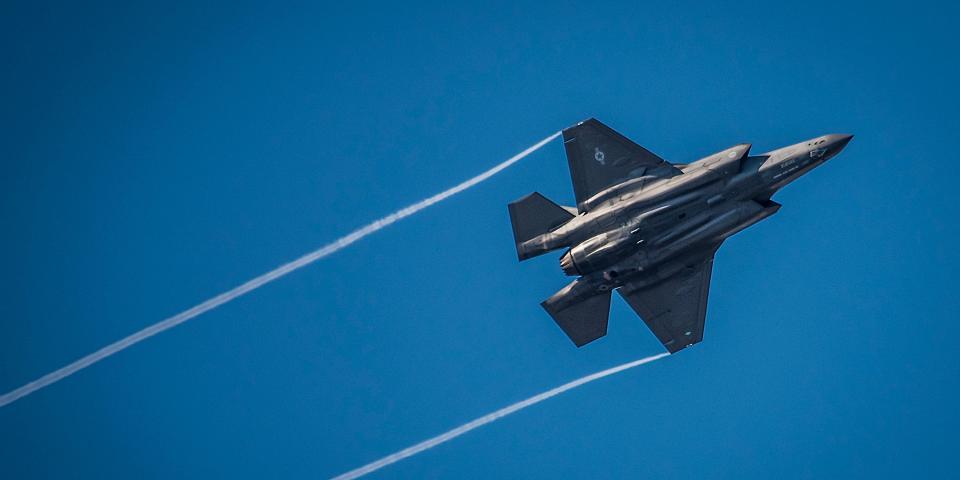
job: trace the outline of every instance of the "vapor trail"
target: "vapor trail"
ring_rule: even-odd
[[[388,215],[346,235],[316,250],[203,302],[187,310],[161,321],[98,350],[1,396],[0,397],[0,408],[56,382],[133,345],[152,336],[172,328],[226,303],[340,250],[365,237],[426,208],[474,186],[486,180],[532,153],[560,135],[560,132],[556,132],[503,162],[486,171],[451,188]]]
[[[470,431],[540,402],[593,381],[648,363],[652,362],[669,355],[669,352],[656,355],[637,360],[585,376],[488,414],[434,437],[394,453],[368,464],[335,477],[331,480],[348,480],[355,479],[451,440]]]

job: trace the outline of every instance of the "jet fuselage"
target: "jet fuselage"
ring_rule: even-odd
[[[755,156],[748,156],[750,145],[742,144],[685,165],[676,165],[682,173],[667,178],[652,176],[632,178],[598,192],[580,204],[581,213],[558,228],[517,245],[521,258],[564,247],[570,248],[559,260],[566,275],[582,276],[565,288],[564,303],[573,304],[596,293],[617,288],[629,282],[635,289],[671,277],[686,264],[685,254],[716,243],[776,213],[780,206],[769,199],[776,191],[836,155],[852,139],[850,135],[830,134]]]

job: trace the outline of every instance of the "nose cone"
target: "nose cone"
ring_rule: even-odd
[[[841,152],[854,136],[850,134],[829,134],[822,139],[826,142],[810,152],[812,157],[819,155],[824,161],[835,156]]]
[[[830,135],[833,148],[838,152],[844,148],[851,140],[854,136],[851,134],[833,134]]]

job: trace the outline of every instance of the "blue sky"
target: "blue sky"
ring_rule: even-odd
[[[375,473],[371,478],[797,478],[953,476],[960,383],[956,283],[959,206],[954,197],[958,107],[955,22],[958,7],[928,3],[681,3],[484,3],[472,5],[172,4],[6,5],[2,7],[3,85],[0,263],[0,389],[4,392],[349,232],[356,227],[479,173],[558,129],[593,115],[670,161],[686,162],[744,141],[760,152],[832,131],[857,134],[845,153],[778,193],[779,214],[727,241],[716,258],[704,343],[675,356],[584,387]],[[377,234],[323,261],[0,410],[0,472],[4,478],[328,478],[583,374],[663,351],[656,339],[620,300],[614,299],[608,337],[577,350],[537,304],[567,283],[552,255],[517,264],[505,204],[533,190],[570,204],[572,195],[561,142],[554,142],[495,179]]]

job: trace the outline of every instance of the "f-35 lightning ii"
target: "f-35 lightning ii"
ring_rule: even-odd
[[[562,131],[577,207],[559,206],[538,193],[532,193],[508,205],[518,256],[521,261],[558,249],[568,248],[559,261],[564,274],[579,277],[541,304],[578,348],[606,335],[612,290],[617,290],[671,354],[702,340],[713,256],[726,238],[776,213],[781,205],[771,200],[771,196],[782,187],[838,154],[853,137],[846,134],[825,135],[759,155],[749,156],[751,144],[740,144],[688,164],[671,164],[593,118]]]

